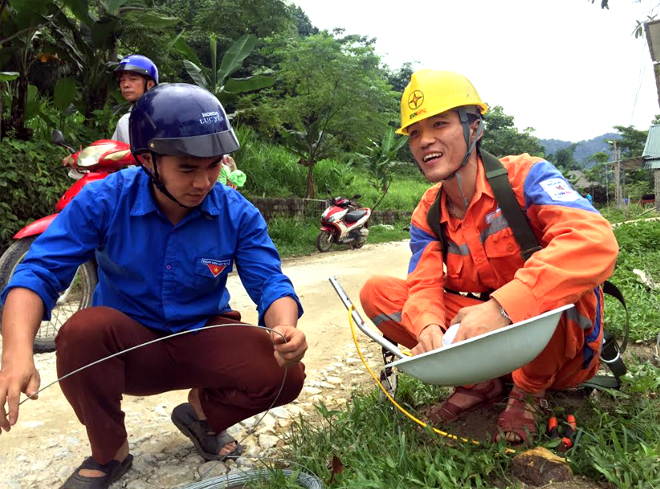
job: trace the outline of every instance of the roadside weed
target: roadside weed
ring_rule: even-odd
[[[660,221],[621,225],[614,230],[621,249],[612,281],[624,293],[631,315],[631,339],[645,353],[639,357],[626,353],[628,372],[620,391],[597,391],[586,397],[575,393],[549,395],[555,415],[575,414],[579,421],[575,444],[565,455],[575,474],[586,477],[606,487],[647,489],[660,486],[660,369],[649,361],[649,342],[655,341],[660,324],[660,291],[653,289],[653,283],[660,283]],[[328,488],[411,488],[520,487],[511,475],[511,456],[505,453],[503,445],[489,442],[476,446],[448,440],[416,425],[387,402],[380,402],[378,390],[355,391],[344,409],[335,410],[318,403],[316,416],[302,416],[291,426],[287,441],[288,457],[307,467],[326,482]],[[427,385],[400,374],[397,401],[418,418],[422,410],[448,394],[449,390]],[[608,326],[619,339],[623,331],[624,313],[618,302],[607,297],[605,317]],[[558,444],[545,435],[545,418],[539,424],[538,443],[551,449]],[[332,476],[329,462],[334,456],[341,460],[343,471]],[[651,281],[650,285],[643,284],[633,270],[642,270]],[[610,213],[615,217],[627,217]]]

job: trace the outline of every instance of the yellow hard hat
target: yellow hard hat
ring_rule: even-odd
[[[404,90],[401,101],[401,126],[396,132],[397,134],[408,135],[407,127],[419,121],[458,107],[469,106],[477,106],[480,114],[484,115],[488,109],[487,105],[483,103],[472,83],[464,76],[456,72],[440,70],[423,69],[413,73],[410,82]]]

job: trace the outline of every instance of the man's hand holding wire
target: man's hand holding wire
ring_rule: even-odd
[[[5,431],[10,431],[11,426],[15,425],[18,419],[19,404],[21,392],[25,393],[29,397],[37,393],[40,385],[40,376],[34,364],[32,357],[21,360],[12,358],[8,359],[6,354],[3,355],[2,368],[0,371],[0,427]]]
[[[303,357],[308,347],[306,340],[305,334],[294,326],[281,325],[271,328],[276,332],[271,334],[271,339],[274,346],[274,355],[277,361],[280,366],[288,366],[298,363]]]

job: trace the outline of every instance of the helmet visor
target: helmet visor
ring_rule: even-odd
[[[230,130],[211,134],[182,138],[154,138],[149,143],[149,150],[157,154],[164,155],[180,156],[209,157],[224,155],[231,153],[239,149],[239,144],[234,132]]]
[[[146,68],[139,66],[131,64],[121,64],[114,70],[115,76],[120,76],[121,72],[125,72],[125,71],[137,73],[144,76],[151,78],[151,76],[149,72]]]

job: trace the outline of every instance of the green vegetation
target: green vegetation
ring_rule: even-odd
[[[161,82],[193,82],[209,88],[221,98],[237,129],[241,150],[234,154],[239,167],[249,176],[244,191],[248,197],[313,197],[362,194],[361,204],[383,210],[396,209],[412,211],[427,186],[413,162],[404,140],[391,134],[398,125],[399,96],[415,68],[410,61],[395,69],[384,65],[373,38],[336,29],[331,32],[315,28],[300,8],[280,0],[153,0],[113,0],[105,3],[88,0],[18,0],[0,3],[0,162],[0,181],[11,187],[11,194],[5,193],[0,218],[0,251],[5,249],[11,236],[26,223],[50,213],[68,181],[59,163],[65,152],[49,144],[53,129],[60,129],[74,148],[111,135],[118,119],[128,108],[117,88],[112,71],[121,57],[134,52],[146,55],[158,65]],[[494,106],[487,116],[484,146],[498,154],[527,151],[539,155],[540,149],[529,128],[519,132],[501,106]],[[16,171],[15,163],[34,159]]]
[[[376,391],[356,392],[344,411],[329,410],[322,404],[315,406],[324,420],[312,423],[302,418],[293,426],[289,437],[290,457],[326,481],[331,477],[325,462],[334,455],[343,463],[343,473],[337,474],[330,488],[350,488],[471,487],[516,487],[511,477],[511,456],[504,453],[504,445],[487,442],[477,447],[466,444],[452,442],[418,427],[386,402],[380,402]],[[621,391],[609,395],[602,393],[584,399],[575,414],[579,420],[579,433],[575,447],[567,453],[569,462],[576,474],[621,488],[655,487],[660,481],[660,466],[656,463],[660,453],[660,407],[656,399],[660,369],[646,362],[631,364],[631,371]],[[437,402],[441,390],[421,384],[407,376],[401,376],[398,400],[416,415],[428,402]],[[541,434],[536,437],[538,443],[551,449],[556,444]],[[552,409],[557,415],[563,411],[560,405]]]
[[[660,239],[660,221],[647,221],[633,224],[624,224],[614,229],[620,249],[614,274],[610,280],[622,291],[627,303],[631,318],[631,330],[630,335],[632,341],[652,341],[657,337],[660,323],[660,291],[652,290],[640,282],[639,277],[632,271],[636,269],[642,271],[656,283],[660,280],[660,250],[658,246]],[[611,331],[620,336],[623,332],[625,321],[625,314],[623,309],[615,299],[606,296],[606,323]]]
[[[613,224],[617,224],[626,221],[640,219],[657,217],[657,213],[649,206],[643,207],[637,204],[631,204],[633,205],[623,207],[619,211],[613,204],[606,207],[598,208],[599,212],[610,222]]]
[[[241,149],[234,154],[239,167],[248,175],[246,185],[242,191],[247,197],[300,197],[305,195],[307,170],[297,163],[297,158],[282,146],[261,141],[256,133],[248,127],[238,126],[237,135],[241,143]],[[316,192],[318,197],[323,199],[338,195],[350,196],[361,194],[360,202],[366,206],[373,206],[381,196],[381,190],[374,187],[371,182],[373,178],[368,168],[343,159],[324,159],[317,164],[315,171]],[[430,186],[412,163],[404,162],[391,163],[394,170],[392,185],[379,208],[386,209],[413,210],[423,193]]]
[[[52,154],[52,145],[36,142],[28,142],[5,139],[0,147],[0,159],[2,166],[0,173],[0,250],[4,251],[14,233],[36,217],[41,217],[51,214],[56,202],[70,184],[71,180],[66,175],[66,171],[60,169],[55,171],[56,165],[61,165],[58,160],[54,160],[46,155]]]
[[[482,143],[482,147],[487,151],[496,156],[501,157],[508,155],[527,153],[537,156],[544,156],[544,149],[534,135],[533,137],[534,128],[525,128],[521,133],[514,125],[514,117],[510,115],[505,114],[502,106],[496,105],[489,110],[485,117],[485,130]]]
[[[287,439],[289,452],[285,457],[310,470],[334,488],[487,487],[518,487],[511,475],[511,456],[504,451],[504,445],[487,441],[479,446],[452,442],[419,427],[385,401],[380,401],[378,391],[375,387],[364,391],[356,391],[344,410],[329,410],[323,403],[316,406],[321,422],[301,417],[292,427]],[[660,404],[657,399],[660,382],[660,369],[649,361],[649,352],[638,358],[630,353],[626,355],[629,372],[620,391],[571,394],[572,401],[561,395],[549,395],[551,410],[556,416],[573,412],[579,421],[576,444],[566,455],[575,474],[586,477],[607,487],[632,488],[657,487],[660,483]],[[633,267],[643,269],[656,281],[660,281],[660,252],[657,245],[660,239],[660,221],[621,225],[614,230],[621,250],[612,281],[622,290],[631,311],[631,342],[654,342],[660,322],[660,291],[652,292],[639,282],[632,272]],[[448,389],[425,385],[405,375],[400,375],[397,401],[414,415],[421,418],[423,409],[447,395]],[[617,302],[607,300],[605,318],[610,328],[620,337],[623,315]],[[541,428],[536,436],[536,444],[552,449],[558,441],[549,440]],[[282,488],[296,487],[282,476],[271,479],[267,487]],[[343,471],[332,476],[329,463],[335,457],[342,462]],[[623,215],[606,208],[605,213],[618,221]]]
[[[320,229],[320,214],[317,218],[308,218],[302,221],[293,218],[281,219],[276,219],[269,223],[269,233],[282,257],[318,253],[315,244],[317,235]],[[377,243],[409,239],[410,234],[403,228],[410,223],[407,219],[388,226],[376,225],[372,224],[369,229],[368,245]],[[350,247],[346,245],[333,245],[333,249],[352,252]]]

